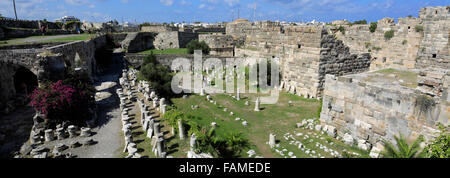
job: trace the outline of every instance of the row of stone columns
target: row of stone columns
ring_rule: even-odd
[[[123,152],[128,152],[127,158],[139,158],[142,156],[136,151],[138,151],[136,143],[134,143],[132,135],[132,125],[131,121],[135,118],[130,114],[131,109],[130,107],[131,101],[133,101],[135,97],[132,88],[136,83],[136,79],[135,75],[136,71],[132,70],[128,71],[127,70],[123,70],[122,78],[119,79],[120,85],[123,87],[116,90],[117,93],[120,99],[120,106],[122,126],[124,134],[125,140],[125,146]],[[130,77],[131,81],[127,78]]]

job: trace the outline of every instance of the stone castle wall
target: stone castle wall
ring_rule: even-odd
[[[203,34],[199,35],[199,41],[205,41],[211,49],[210,54],[211,55],[229,57],[233,57],[234,55],[234,41],[231,35],[227,35],[207,34]]]
[[[38,29],[41,27],[38,25],[44,24],[42,21],[21,20],[9,19],[0,18],[0,26],[8,27],[13,28],[21,28],[34,29]],[[55,23],[51,22],[48,22],[44,25],[48,25],[48,28],[51,29],[61,29],[61,27]]]
[[[372,33],[369,28],[370,25],[342,25],[345,29],[345,35],[340,32],[336,32],[337,38],[343,41],[348,46],[349,46],[352,52],[360,53],[364,52],[371,53],[373,60],[371,67],[372,70],[393,67],[391,68],[408,69],[415,68],[417,54],[423,34],[422,32],[416,32],[415,28],[421,24],[421,19],[415,18],[400,18],[398,24],[393,23],[393,19],[382,19],[377,24],[377,29]],[[390,39],[385,39],[384,33],[391,30],[394,30],[394,37]]]
[[[420,106],[415,104],[418,97],[424,95],[413,88],[406,87],[393,84],[385,84],[367,81],[371,78],[377,78],[381,76],[374,74],[364,73],[360,74],[337,77],[327,74],[323,100],[323,106],[320,120],[323,125],[327,125],[335,127],[342,138],[346,134],[351,135],[353,139],[369,141],[373,146],[382,144],[384,140],[393,141],[394,135],[401,134],[409,138],[416,138],[421,134],[428,140],[432,139],[439,131],[436,126],[437,123],[448,124],[448,119],[450,116],[450,97],[446,96],[432,98],[436,104],[434,107],[426,111],[421,111]],[[446,93],[449,91],[447,86]]]
[[[372,61],[371,70],[376,70],[384,68],[412,69],[417,68],[425,68],[429,66],[433,66],[446,68],[450,68],[449,33],[450,35],[450,6],[444,7],[430,7],[422,8],[418,18],[409,17],[405,18],[399,18],[398,23],[394,23],[394,19],[386,18],[378,21],[376,31],[372,33],[369,29],[369,25],[347,25],[341,24],[331,28],[335,33],[338,39],[342,40],[345,44],[349,46],[352,52],[370,52],[372,56]],[[385,39],[384,33],[391,30],[395,31],[393,39]],[[337,28],[341,26],[345,28],[345,33],[338,32]]]
[[[0,50],[0,100],[3,104],[12,99],[16,94],[14,86],[14,76],[17,70],[21,67],[23,67],[29,70],[36,75],[39,81],[46,80],[44,79],[56,80],[63,79],[64,71],[71,68],[72,69],[76,67],[82,67],[91,75],[96,71],[95,54],[95,50],[102,47],[106,44],[106,36],[103,35],[91,40],[68,43],[46,48],[32,49],[10,49]],[[77,66],[75,60],[81,60],[81,66]]]
[[[449,48],[450,40],[450,5],[445,7],[432,7],[422,8],[420,12],[420,17],[423,21],[424,33],[424,37],[420,45],[418,53],[417,67],[421,68],[434,67],[439,67],[445,69],[450,68],[450,52]]]
[[[344,75],[345,74],[361,72],[368,69],[370,62],[370,55],[350,54],[349,48],[329,34],[323,26],[297,26],[283,27],[274,22],[256,22],[252,30],[245,31],[245,41],[244,46],[235,49],[235,56],[240,57],[250,57],[271,59],[276,58],[280,59],[282,82],[282,86],[286,91],[310,98],[317,98],[321,96],[323,88],[324,79],[326,74]]]
[[[156,33],[165,32],[178,31],[178,28],[174,27],[172,27],[164,25],[153,25],[149,26],[142,26],[141,28],[141,32],[154,32]]]

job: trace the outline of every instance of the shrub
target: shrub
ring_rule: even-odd
[[[371,22],[369,28],[371,33],[374,33],[376,31],[377,27],[377,23],[376,22],[372,22],[372,24]]]
[[[344,35],[345,35],[345,28],[343,26],[339,26],[338,30]]]
[[[95,89],[87,74],[75,74],[71,72],[67,74],[67,79],[58,81],[54,83],[50,82],[45,83],[40,87],[35,89],[30,96],[31,101],[29,105],[33,107],[38,111],[45,115],[47,119],[55,122],[62,121],[70,121],[76,124],[83,124],[86,120],[90,120],[94,114],[92,108],[95,108]]]
[[[388,30],[390,31],[386,31],[384,35],[385,39],[388,40],[389,40],[394,37],[395,32],[393,31],[395,30]]]
[[[371,44],[370,42],[365,42],[365,46],[367,49],[370,48]]]
[[[425,147],[427,157],[432,158],[450,158],[450,152],[449,148],[450,144],[450,135],[447,131],[447,129],[444,125],[440,124],[439,123],[439,128],[441,131],[440,136],[436,138],[429,144]]]
[[[171,82],[173,75],[166,66],[163,65],[158,62],[153,54],[150,54],[145,60],[144,58],[144,62],[138,74],[138,79],[141,80],[145,80],[149,82],[150,86],[163,96],[169,97],[169,98],[173,95],[171,87]]]
[[[423,113],[425,113],[429,111],[434,107],[435,103],[433,99],[429,97],[424,95],[421,95],[416,98],[415,106],[419,109],[419,115]]]
[[[385,150],[381,153],[383,154],[385,158],[414,158],[421,157],[422,155],[420,145],[424,140],[423,136],[419,136],[411,145],[409,145],[404,137],[400,133],[400,137],[394,136],[395,142],[396,140],[396,144],[395,146],[391,143],[387,141],[384,141],[385,146]]]
[[[415,26],[415,31],[418,32],[423,32],[424,31],[424,27],[420,25],[416,25],[418,26]]]
[[[197,40],[193,40],[189,42],[186,47],[187,47],[189,55],[190,54],[194,54],[194,51],[197,50],[202,50],[202,53],[206,55],[209,54],[210,50],[210,47],[205,43],[207,42],[201,41],[201,42]]]
[[[216,136],[214,128],[206,129],[208,128],[203,128],[196,134],[197,136],[196,149],[195,149],[197,153],[209,153],[216,157],[225,158],[234,158],[239,157],[239,154],[245,149],[250,147],[249,141],[243,134],[235,132],[227,133],[223,136]]]
[[[403,45],[407,44],[407,40],[403,40],[402,42],[402,46]]]
[[[352,23],[352,25],[361,24],[367,24],[367,21],[365,20],[358,20],[360,21],[356,21]]]

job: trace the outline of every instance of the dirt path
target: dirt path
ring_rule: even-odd
[[[118,85],[118,79],[121,72],[122,66],[120,54],[115,54],[112,60],[111,65],[101,76],[97,76],[99,81],[95,83],[97,90],[107,94],[111,94],[111,96],[106,95],[106,97],[98,102],[98,126],[92,130],[96,134],[91,138],[98,143],[88,147],[81,147],[73,150],[73,154],[80,158],[115,158],[120,156],[124,142],[121,130],[121,123],[119,101],[115,91]]]

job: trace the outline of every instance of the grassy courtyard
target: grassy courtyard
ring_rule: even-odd
[[[298,158],[309,158],[312,156],[306,153],[285,139],[284,135],[288,133],[292,135],[306,147],[322,157],[331,158],[335,156],[318,148],[317,143],[324,145],[328,148],[343,154],[344,151],[357,154],[363,156],[368,156],[366,152],[358,149],[354,146],[349,146],[338,140],[330,137],[317,131],[301,128],[296,128],[296,124],[305,119],[310,119],[317,118],[320,105],[320,101],[313,99],[307,99],[291,94],[281,92],[278,103],[273,105],[261,105],[262,110],[258,112],[253,111],[254,107],[255,95],[251,94],[241,95],[242,100],[238,101],[227,94],[220,94],[212,95],[212,99],[218,103],[216,104],[206,101],[206,96],[192,95],[185,99],[181,98],[175,98],[171,100],[174,106],[180,111],[188,115],[196,116],[195,120],[199,125],[206,126],[210,126],[212,122],[217,122],[216,135],[224,135],[231,132],[238,132],[243,134],[250,142],[250,148],[243,151],[239,156],[243,158],[249,157],[246,152],[251,149],[255,151],[257,156],[262,156],[268,158],[284,158],[267,144],[270,132],[276,134],[276,138],[280,147],[277,149],[286,149],[293,153]],[[164,122],[160,122],[167,141],[168,155],[177,158],[185,158],[189,149],[189,135],[182,141],[179,140],[178,134],[174,135],[171,134],[171,127]],[[151,139],[146,138],[146,134],[142,131],[140,123],[140,116],[136,115],[136,122],[134,125],[137,129],[133,132],[133,137],[138,146],[139,152],[142,156],[153,158],[155,157],[151,150]],[[243,126],[242,121],[247,121],[249,125]],[[245,105],[245,101],[250,101],[250,106]],[[199,109],[191,109],[198,104]],[[156,120],[162,120],[158,116]],[[307,140],[303,137],[308,135]],[[236,118],[242,119],[238,122]],[[227,108],[226,113],[223,108]],[[235,115],[230,115],[231,111]],[[125,157],[126,153],[121,156]],[[302,136],[296,135],[300,133]]]
[[[188,52],[189,51],[185,48],[178,48],[174,49],[164,49],[166,50],[153,49],[140,52],[138,53],[141,54],[152,54],[150,53],[157,54],[187,54]]]

